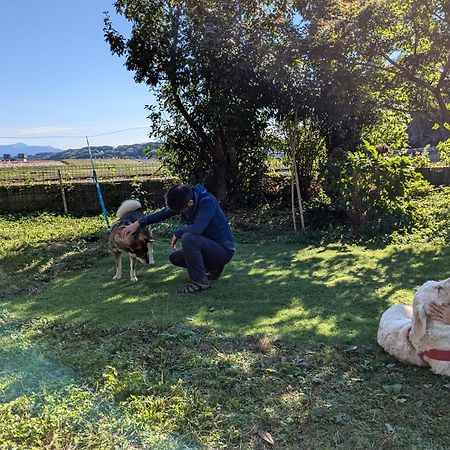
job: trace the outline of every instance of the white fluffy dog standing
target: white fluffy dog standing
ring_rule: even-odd
[[[450,325],[431,319],[428,315],[430,302],[434,301],[440,305],[450,305],[450,278],[443,281],[428,281],[419,288],[414,296],[412,307],[407,305],[397,304],[385,311],[380,320],[377,338],[379,344],[390,354],[403,362],[423,366],[429,366],[434,373],[450,376]]]

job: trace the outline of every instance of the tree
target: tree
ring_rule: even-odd
[[[390,107],[397,109],[401,103],[407,104],[406,112],[412,112],[421,107],[425,111],[431,104],[439,113],[439,120],[441,124],[450,122],[449,102],[450,98],[450,4],[447,0],[328,0],[327,8],[322,10],[322,16],[313,24],[324,45],[329,47],[328,54],[343,55],[349,67],[362,67],[373,77],[371,83],[373,92],[380,88],[380,100],[390,99]]]
[[[254,173],[259,173],[264,160],[263,156],[258,150],[260,133],[266,122],[265,112],[271,105],[275,87],[267,70],[275,64],[279,55],[272,52],[287,23],[283,18],[289,13],[283,6],[276,6],[277,2],[250,0],[208,0],[200,2],[191,0],[118,0],[115,4],[116,12],[132,22],[132,31],[129,40],[116,32],[108,15],[105,19],[105,36],[113,53],[125,57],[125,68],[134,72],[136,81],[145,83],[155,91],[161,107],[152,109],[153,128],[165,140],[168,158],[179,170],[184,179],[193,178],[197,181],[211,180],[212,190],[224,205],[237,199],[244,184],[242,177],[249,164],[255,166]]]

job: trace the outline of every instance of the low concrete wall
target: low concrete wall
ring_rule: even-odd
[[[0,187],[0,212],[32,212],[37,211],[64,212],[61,189],[58,184],[34,184],[29,186],[21,185],[4,186]],[[131,198],[139,199],[144,206],[157,208],[164,205],[164,194],[171,181],[166,179],[151,179],[138,182],[127,180],[110,183],[100,183],[101,191],[107,210],[115,211],[123,200]],[[74,183],[64,186],[64,190],[68,212],[74,215],[95,214],[101,212],[95,185],[91,183]]]
[[[431,168],[417,168],[416,170],[422,174],[426,180],[430,182],[430,184],[437,186],[444,185],[450,185],[450,167],[433,167]]]
[[[37,211],[64,212],[61,189],[58,184],[34,184],[30,185],[24,185],[0,186],[0,213],[11,212],[33,212]],[[151,207],[156,208],[164,206],[164,194],[168,187],[172,184],[172,180],[166,179],[151,179],[137,182],[129,180],[125,180],[108,183],[100,183],[103,198],[108,211],[115,211],[122,201],[129,198],[139,199],[145,208]],[[95,214],[101,213],[95,185],[91,183],[74,183],[63,186],[69,213],[74,215]],[[450,167],[436,167],[432,168],[416,168],[432,185],[450,185]]]

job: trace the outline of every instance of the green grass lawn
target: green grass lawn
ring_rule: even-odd
[[[190,296],[175,293],[187,280],[185,271],[171,267],[167,260],[169,248],[169,225],[156,228],[155,266],[138,266],[138,283],[129,282],[126,257],[122,281],[113,281],[114,263],[107,249],[101,218],[70,218],[42,215],[35,217],[0,216],[0,448],[110,449],[115,448],[248,448],[448,448],[450,381],[422,368],[401,365],[384,353],[375,343],[379,317],[386,308],[395,303],[411,303],[413,293],[425,280],[449,277],[450,253],[445,240],[428,242],[423,238],[390,245],[306,244],[293,233],[261,239],[239,233],[237,253],[220,280],[210,290]]]
[[[146,325],[173,325],[183,321],[195,326],[205,327],[230,336],[269,335],[296,342],[348,343],[373,341],[377,330],[377,319],[388,306],[397,302],[410,303],[415,289],[426,280],[446,278],[450,262],[450,253],[445,248],[425,247],[391,247],[375,250],[370,250],[355,246],[298,247],[289,243],[269,242],[239,245],[237,253],[221,279],[210,290],[199,295],[184,295],[175,293],[187,280],[186,272],[168,264],[169,241],[165,238],[158,241],[155,253],[156,266],[138,266],[138,283],[131,283],[126,268],[121,281],[111,280],[115,272],[113,257],[101,253],[97,256],[95,249],[82,249],[85,253],[80,269],[57,276],[40,288],[3,301],[3,306],[12,313],[22,318],[44,317],[70,322],[89,322],[90,326],[101,327],[114,326],[126,328],[136,322]],[[48,268],[48,246],[25,268],[18,270],[26,277],[33,277],[31,273]],[[70,267],[72,259],[78,258],[76,250],[67,248],[56,263]],[[6,265],[13,265],[14,256],[5,259]],[[127,268],[127,256],[123,264]]]

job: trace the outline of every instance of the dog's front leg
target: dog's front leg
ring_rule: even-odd
[[[147,243],[148,249],[148,254],[149,264],[155,264],[155,262],[153,252],[153,241],[151,241]]]
[[[121,279],[122,275],[122,253],[120,252],[114,252],[116,251],[113,252],[115,260],[116,272],[115,277],[114,275],[113,280],[117,280]]]
[[[132,282],[136,282],[138,279],[136,275],[136,269],[137,263],[138,261],[136,257],[130,255],[130,279]]]

